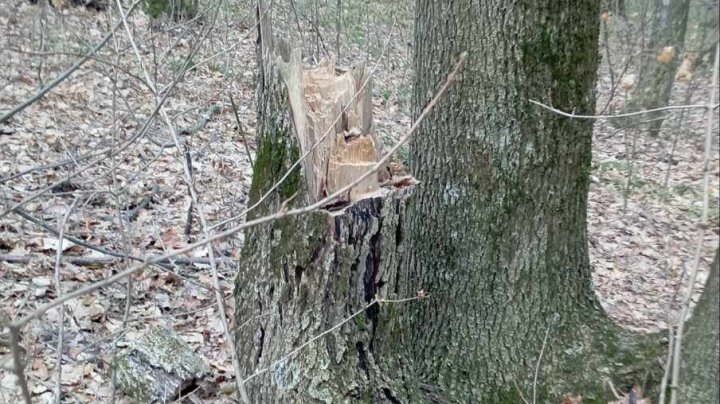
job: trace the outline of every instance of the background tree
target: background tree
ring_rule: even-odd
[[[638,75],[639,81],[627,107],[629,111],[660,108],[668,105],[675,76],[677,70],[683,55],[690,0],[656,0],[654,8],[651,34],[643,53],[641,64]],[[663,123],[664,118],[662,113],[656,113],[632,120],[632,122],[651,119],[648,128],[651,136],[657,136]]]

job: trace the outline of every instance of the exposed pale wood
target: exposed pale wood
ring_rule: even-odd
[[[295,131],[303,154],[312,149],[302,166],[308,186],[310,200],[314,202],[352,182],[370,169],[380,158],[380,147],[375,135],[372,120],[371,81],[363,87],[363,83],[369,79],[369,71],[364,64],[345,72],[336,68],[334,59],[328,59],[311,69],[302,69],[300,51],[283,43],[276,59],[287,91]],[[355,201],[378,190],[384,173],[372,176],[353,189],[348,196],[350,201]]]

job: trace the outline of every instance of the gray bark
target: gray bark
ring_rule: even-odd
[[[126,394],[141,402],[152,403],[168,403],[180,396],[183,391],[199,381],[208,371],[208,367],[201,357],[195,354],[190,346],[177,334],[173,330],[159,327],[152,327],[138,341],[130,341],[128,348],[119,353],[113,366],[118,385]]]
[[[681,364],[681,377],[679,383],[679,402],[686,403],[720,403],[720,267],[718,252],[717,250],[711,267],[709,276],[700,299],[694,309],[692,317],[688,320],[687,329],[684,335],[683,344],[683,352]]]
[[[605,393],[599,381],[620,376],[622,372],[608,364],[617,351],[627,349],[636,341],[607,320],[592,291],[586,225],[588,174],[590,169],[592,122],[567,119],[531,105],[530,99],[580,114],[593,115],[595,103],[593,93],[598,57],[597,52],[599,1],[544,1],[522,2],[460,0],[445,2],[420,0],[416,9],[415,106],[419,112],[462,50],[470,55],[462,78],[411,143],[411,171],[421,183],[408,208],[408,258],[404,262],[408,281],[404,293],[423,288],[433,296],[426,305],[412,306],[405,343],[416,366],[415,377],[452,401],[519,402],[517,385],[527,398],[533,388],[534,370],[547,332],[549,341],[544,352],[536,391],[543,400],[556,400],[567,394],[581,394],[588,399],[601,399]],[[638,375],[623,375],[628,383]]]

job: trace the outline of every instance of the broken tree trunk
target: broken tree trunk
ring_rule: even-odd
[[[399,250],[402,244],[401,224],[406,201],[413,188],[387,184],[412,184],[412,178],[390,182],[388,171],[383,171],[364,180],[346,195],[320,210],[302,216],[290,217],[247,230],[235,290],[236,307],[235,330],[243,376],[253,378],[246,384],[252,402],[336,402],[381,396],[390,376],[378,370],[375,355],[382,344],[373,338],[379,323],[378,311],[388,309],[368,304],[377,296],[395,298]],[[258,50],[260,73],[258,80],[258,129],[259,145],[250,194],[250,204],[258,202],[301,156],[308,153],[301,165],[250,214],[250,218],[270,214],[282,209],[316,202],[355,180],[378,162],[380,147],[373,131],[371,93],[368,71],[363,65],[338,75],[332,59],[310,70],[302,70],[300,52],[281,41],[273,41],[270,30],[270,15],[262,17]],[[296,352],[290,352],[361,310],[361,314]]]

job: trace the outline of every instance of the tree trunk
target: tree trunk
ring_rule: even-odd
[[[403,236],[402,225],[406,200],[412,193],[412,178],[392,179],[384,171],[363,181],[342,200],[306,215],[283,219],[247,230],[234,294],[236,303],[235,335],[244,376],[255,375],[246,385],[252,402],[346,402],[383,397],[386,375],[379,371],[373,355],[379,306],[367,306],[376,296],[387,296],[395,281]],[[300,54],[285,42],[272,37],[270,12],[260,11],[263,16],[258,43],[259,76],[258,81],[258,127],[259,144],[250,193],[250,205],[257,203],[301,155],[319,144],[279,187],[250,214],[251,218],[315,202],[352,181],[375,164],[378,151],[371,121],[371,85],[363,85],[369,72],[362,66],[338,76],[330,61],[312,70],[301,71]],[[302,345],[346,319],[352,320],[310,344]],[[349,104],[348,110],[336,124],[332,120]],[[327,137],[322,136],[327,128],[332,128]]]
[[[694,308],[692,317],[688,321],[687,328],[683,340],[683,352],[681,364],[681,377],[679,383],[679,403],[716,403],[720,402],[720,294],[720,263],[717,249],[704,290],[698,303]]]
[[[469,58],[461,79],[412,141],[410,170],[421,183],[407,210],[408,257],[403,263],[408,282],[405,293],[424,288],[432,295],[427,304],[411,306],[405,343],[415,363],[415,377],[451,401],[520,402],[519,394],[532,395],[537,361],[541,363],[535,392],[545,400],[578,393],[591,400],[604,397],[603,380],[616,378],[648,384],[637,375],[623,374],[613,363],[623,362],[627,371],[646,355],[663,355],[650,341],[645,345],[652,353],[633,345],[638,340],[611,323],[599,306],[591,285],[591,271],[588,255],[586,214],[591,154],[592,122],[564,118],[530,104],[531,99],[577,114],[593,115],[596,107],[593,92],[598,59],[599,2],[593,0],[520,2],[455,0],[443,2],[420,0],[416,8],[415,102],[416,112],[425,104],[460,52],[467,51]]]
[[[663,356],[663,350],[653,338],[643,339],[625,332],[608,320],[592,292],[586,230],[586,217],[592,122],[561,118],[528,102],[532,99],[577,113],[592,114],[597,51],[599,1],[493,2],[420,0],[417,5],[415,106],[419,109],[432,97],[463,51],[469,54],[465,72],[411,144],[412,171],[423,181],[418,186],[379,188],[372,182],[342,204],[247,230],[235,291],[235,333],[244,376],[252,375],[246,386],[254,402],[520,402],[522,396],[541,402],[558,402],[563,396],[581,394],[591,401],[606,398],[604,380],[643,384],[660,376],[647,362]],[[251,204],[272,186],[319,133],[301,117],[318,117],[307,96],[309,86],[291,77],[311,77],[290,62],[300,59],[282,44],[273,44],[267,14],[259,31],[258,135],[260,140],[250,195]],[[352,178],[358,172],[332,176],[343,164],[332,165],[335,146],[344,144],[339,136],[324,155],[313,152],[251,217],[313,202],[343,182],[331,178]],[[422,296],[421,289],[430,293],[427,300],[367,306],[375,297],[392,300]],[[352,133],[352,115],[332,135]],[[363,137],[372,136],[372,125],[356,125]],[[338,109],[326,112],[332,121]]]
[[[690,0],[656,0],[654,14],[651,37],[643,53],[639,75],[639,82],[633,93],[626,109],[629,112],[645,109],[653,109],[668,106],[676,72],[682,59]],[[662,112],[647,114],[636,118],[625,120],[625,124],[636,124],[641,121],[650,121],[648,125],[650,136],[657,136],[664,120]]]

